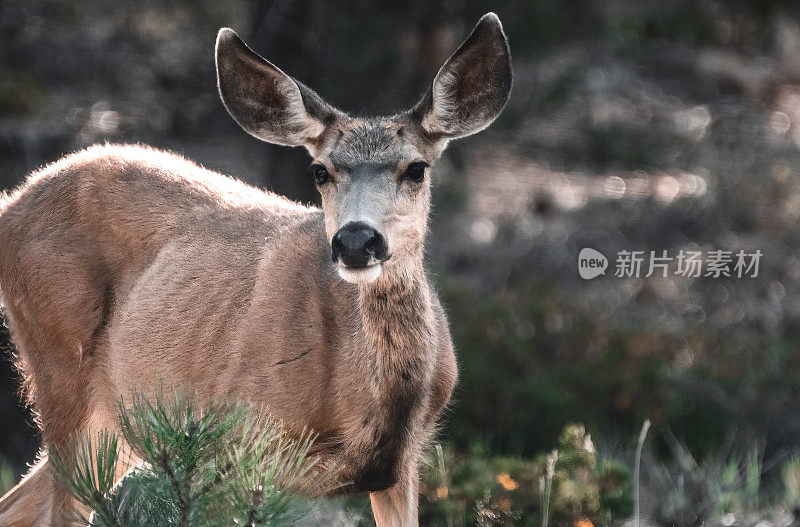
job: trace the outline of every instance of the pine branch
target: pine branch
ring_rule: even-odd
[[[93,527],[122,527],[148,525],[187,527],[191,525],[277,525],[314,508],[309,498],[326,494],[338,486],[338,472],[334,466],[324,466],[310,453],[315,437],[310,431],[293,437],[263,410],[244,404],[196,406],[191,398],[177,392],[168,398],[160,394],[150,400],[136,393],[127,404],[119,404],[119,423],[125,443],[143,462],[117,483],[114,476],[123,468],[121,440],[115,433],[103,432],[95,438],[79,437],[53,455],[64,485],[79,502],[94,511],[89,520],[75,512],[76,519]]]
[[[178,507],[180,514],[179,525],[182,527],[189,527],[189,517],[190,511],[189,504],[183,492],[181,483],[175,475],[169,462],[166,451],[163,451],[159,459],[159,465],[167,476],[172,486],[178,501]]]

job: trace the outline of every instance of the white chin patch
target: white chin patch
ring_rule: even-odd
[[[380,263],[364,268],[355,269],[346,267],[342,265],[338,265],[338,272],[342,279],[350,283],[357,284],[365,284],[370,283],[377,279],[383,269]]]

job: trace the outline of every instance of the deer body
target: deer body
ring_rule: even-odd
[[[0,286],[29,401],[34,405],[45,444],[59,444],[81,429],[116,428],[115,403],[133,390],[190,386],[202,400],[242,399],[264,404],[292,430],[313,429],[319,436],[315,453],[340,465],[345,490],[370,492],[377,525],[416,525],[417,460],[456,381],[456,363],[445,314],[421,264],[430,195],[428,182],[417,178],[458,132],[444,130],[443,105],[437,116],[436,89],[413,111],[384,119],[354,119],[326,105],[319,97],[250,51],[230,31],[218,38],[217,57],[221,96],[232,115],[254,136],[284,144],[303,144],[315,158],[315,172],[323,199],[322,210],[297,204],[204,169],[177,156],[142,147],[102,145],[65,158],[35,174],[0,205]],[[0,501],[0,525],[58,524],[68,498],[53,482],[46,460]],[[503,66],[495,54],[508,51],[498,20],[487,14],[462,48],[477,36],[488,39],[491,53],[477,56]],[[499,102],[479,119],[485,127],[502,108],[510,85],[510,70]],[[253,88],[256,74],[265,88]]]

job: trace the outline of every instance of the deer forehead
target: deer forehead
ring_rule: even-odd
[[[416,136],[404,130],[402,123],[389,119],[354,119],[342,126],[329,149],[327,156],[337,171],[352,172],[355,167],[367,164],[386,170],[393,171],[398,170],[404,164],[425,158],[419,144],[415,144]]]

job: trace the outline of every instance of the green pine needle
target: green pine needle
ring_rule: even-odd
[[[77,437],[66,446],[49,451],[62,482],[84,508],[93,511],[88,518],[81,510],[74,511],[73,518],[82,524],[98,527],[163,526],[284,525],[313,511],[314,498],[330,493],[338,484],[338,471],[311,454],[315,436],[306,430],[298,437],[290,436],[280,422],[276,421],[263,409],[244,404],[197,405],[185,394],[176,392],[167,398],[159,392],[153,400],[136,393],[118,406],[121,435],[106,430],[94,436]],[[132,468],[128,461],[132,456],[142,461]],[[126,470],[125,477],[116,482],[116,474]]]

